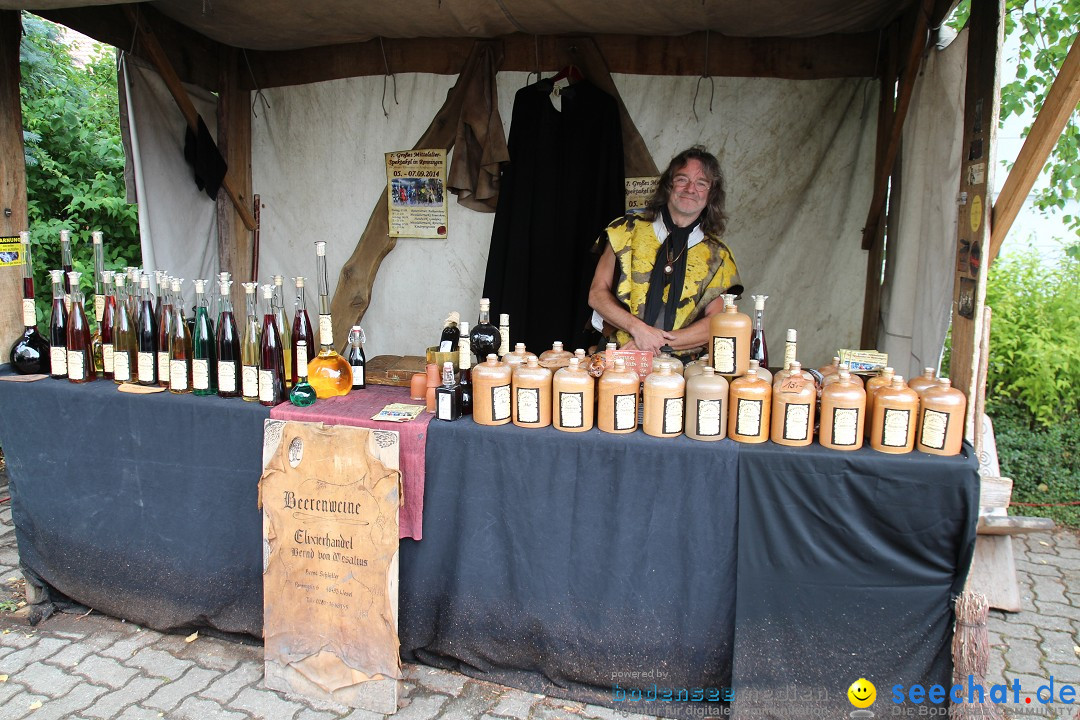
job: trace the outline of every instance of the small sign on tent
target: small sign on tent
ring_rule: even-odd
[[[424,149],[385,153],[386,164],[389,222],[389,237],[403,237],[445,239],[447,234],[446,151],[446,149]]]

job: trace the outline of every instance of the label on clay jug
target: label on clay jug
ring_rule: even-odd
[[[740,398],[738,400],[735,431],[737,435],[755,437],[760,435],[762,410],[763,401]]]
[[[832,445],[851,446],[856,445],[859,412],[859,408],[837,408],[833,410],[832,431]]]
[[[559,422],[560,426],[568,428],[578,428],[583,427],[583,392],[559,392]]]
[[[615,430],[627,430],[635,428],[637,424],[637,394],[620,394],[613,397],[614,407],[614,426]]]
[[[934,450],[944,450],[947,427],[950,414],[930,409],[924,410],[920,439],[921,444]]]
[[[736,371],[736,353],[737,341],[735,337],[714,336],[712,354],[714,368],[717,373],[724,374],[734,374]]]
[[[884,408],[882,440],[881,445],[889,447],[905,447],[908,442],[908,430],[910,418],[910,410]]]
[[[499,421],[511,418],[511,384],[503,385],[491,387],[492,399],[492,420]]]
[[[703,436],[715,436],[720,435],[722,405],[722,401],[718,399],[710,400],[699,399],[697,402],[696,414],[697,422],[697,434]]]
[[[664,398],[662,432],[664,434],[676,434],[681,432],[683,427],[683,398]]]
[[[517,388],[517,421],[521,423],[539,423],[539,402],[540,388]]]
[[[810,404],[804,404],[788,403],[785,407],[783,430],[783,439],[793,441],[801,441],[807,439],[809,432],[809,424]]]

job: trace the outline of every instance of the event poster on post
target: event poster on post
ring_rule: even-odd
[[[421,149],[386,153],[387,190],[388,194],[388,224],[390,237],[399,237],[445,239],[447,235],[446,149]]]
[[[643,210],[651,199],[659,183],[659,176],[652,176],[648,177],[625,178],[626,212],[633,212]]]

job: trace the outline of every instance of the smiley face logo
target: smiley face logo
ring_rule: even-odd
[[[848,697],[853,706],[857,708],[863,709],[867,708],[875,702],[876,698],[876,688],[872,683],[864,678],[860,678],[851,685],[848,690]]]

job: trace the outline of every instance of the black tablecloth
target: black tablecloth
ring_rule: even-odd
[[[201,627],[262,636],[262,530],[256,495],[261,471],[262,427],[270,409],[240,400],[165,393],[142,395],[121,394],[111,380],[78,385],[48,378],[32,383],[0,382],[0,440],[8,463],[12,490],[12,510],[22,567],[64,595],[97,610],[161,630]]]

